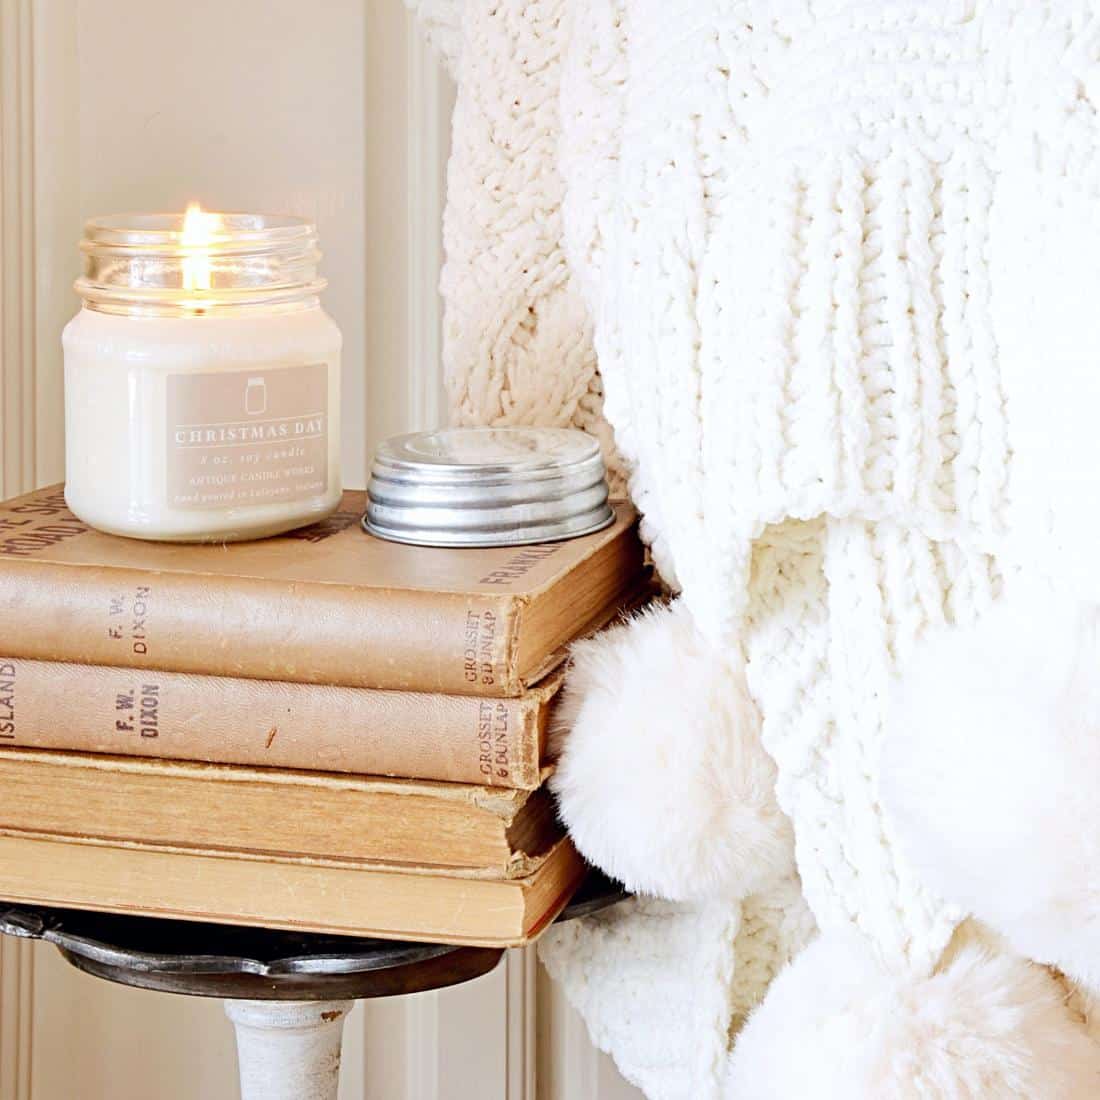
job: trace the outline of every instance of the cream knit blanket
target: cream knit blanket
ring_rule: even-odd
[[[961,915],[928,891],[900,854],[878,800],[878,757],[889,678],[930,625],[973,622],[996,596],[1006,572],[1038,561],[1097,590],[1090,553],[1079,544],[1076,472],[1100,462],[1090,411],[1100,407],[1100,159],[1100,31],[1092,3],[1074,0],[740,0],[422,0],[419,8],[459,80],[445,232],[446,370],[457,422],[574,424],[601,436],[615,470],[625,470],[658,566],[713,646],[742,653],[766,748],[778,764],[777,798],[794,825],[797,867],[810,920],[790,878],[739,905],[646,901],[551,936],[543,955],[585,1013],[596,1038],[653,1098],[719,1095],[730,1035],[777,969],[813,931],[858,925],[892,968],[926,974],[939,960]]]

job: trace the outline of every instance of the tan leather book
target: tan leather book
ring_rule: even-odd
[[[499,699],[267,681],[28,660],[0,655],[0,749],[16,746],[159,758],[438,780],[534,790],[542,782],[549,717],[564,675],[561,668],[518,697]]]
[[[465,785],[181,763],[67,753],[10,750],[0,753],[0,827],[62,839],[140,845],[184,852],[253,856],[350,866],[365,864],[447,869],[485,878],[520,878],[534,872],[563,834],[548,791],[527,792]]]
[[[5,651],[22,658],[272,680],[498,697],[518,695],[561,662],[563,645],[600,624],[644,576],[644,557],[630,505],[617,502],[615,523],[602,532],[572,540],[535,546],[461,550],[403,546],[367,536],[358,525],[366,494],[346,493],[339,513],[321,523],[281,537],[227,545],[180,545],[117,538],[89,529],[65,509],[62,487],[55,486],[0,504],[0,617]]]
[[[533,874],[519,879],[491,880],[436,873],[276,861],[265,858],[166,851],[141,846],[76,842],[0,829],[0,898],[10,901],[193,920],[407,940],[490,946],[520,946],[535,940],[561,911],[582,881],[587,869],[568,838],[562,838]]]

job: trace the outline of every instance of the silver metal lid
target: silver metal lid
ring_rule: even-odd
[[[550,428],[455,428],[398,436],[381,443],[372,468],[364,526],[369,533],[394,541],[446,547],[518,545],[559,540],[592,533],[613,522],[604,465],[597,440],[580,431]]]

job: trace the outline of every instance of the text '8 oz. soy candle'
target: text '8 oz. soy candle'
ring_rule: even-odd
[[[168,541],[231,541],[275,534],[322,519],[336,509],[341,495],[339,460],[340,330],[320,306],[317,237],[310,222],[287,216],[206,213],[194,206],[182,215],[120,215],[89,221],[82,244],[85,272],[76,285],[84,305],[64,330],[67,503],[84,522],[110,533]]]

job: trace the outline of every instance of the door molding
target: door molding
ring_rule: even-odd
[[[408,254],[406,331],[409,373],[406,403],[412,431],[437,427],[447,418],[442,380],[442,303],[439,291],[439,276],[443,261],[442,224],[454,89],[410,10],[405,12],[407,31],[406,224]]]
[[[530,947],[508,951],[506,955],[506,1100],[536,1100],[537,1078],[537,972],[536,948]]]
[[[537,1100],[600,1100],[599,1067],[600,1054],[589,1039],[585,1025],[578,1013],[570,1006],[563,991],[550,977],[545,968],[539,964],[537,974],[538,1051],[541,1070],[539,1075]]]
[[[34,478],[36,417],[35,412],[35,264],[34,60],[33,7],[31,0],[0,0],[0,368],[3,384],[0,394],[0,473],[6,494],[28,486]]]
[[[32,486],[36,475],[36,434],[35,209],[34,16],[32,0],[0,0],[0,489],[7,496]],[[32,1051],[33,990],[33,953],[29,942],[0,939],[0,1100],[30,1100]]]
[[[446,416],[441,369],[442,304],[438,286],[443,251],[441,229],[454,88],[422,33],[414,14],[395,0],[373,7],[367,27],[365,92],[366,224],[373,229],[366,245],[367,443],[372,443],[392,433],[436,427]]]
[[[0,1100],[31,1100],[32,1034],[33,1008],[33,962],[32,943],[5,939],[0,945]]]

